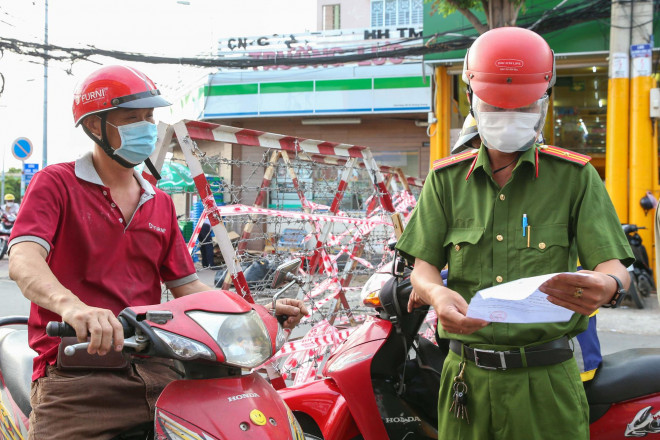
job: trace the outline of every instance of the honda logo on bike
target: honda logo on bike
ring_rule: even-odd
[[[405,424],[413,422],[421,422],[420,418],[415,416],[412,416],[408,417],[401,417],[385,418],[385,423],[401,423]]]
[[[227,398],[229,402],[231,402],[248,398],[261,398],[259,397],[261,396],[256,393],[244,393],[246,394],[241,394],[233,396],[231,396]]]

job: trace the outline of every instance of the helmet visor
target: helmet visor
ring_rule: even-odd
[[[478,124],[479,119],[476,113],[487,112],[508,112],[531,113],[537,113],[546,115],[549,102],[549,97],[547,94],[528,105],[514,108],[505,108],[489,104],[480,98],[475,94],[473,94],[472,104],[472,108],[475,113],[475,116]]]
[[[159,90],[149,90],[147,91],[111,99],[111,103],[113,107],[126,108],[152,108],[169,106],[171,104],[161,96]]]

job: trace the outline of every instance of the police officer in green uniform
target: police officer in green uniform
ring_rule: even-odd
[[[603,305],[617,305],[630,281],[625,267],[632,262],[632,254],[606,190],[589,157],[556,147],[534,144],[544,124],[550,88],[555,82],[554,55],[546,42],[538,34],[525,29],[509,27],[490,30],[476,39],[466,55],[463,76],[482,143],[481,148],[436,161],[407,227],[397,246],[414,263],[412,305],[431,304],[437,312],[439,336],[450,339],[450,351],[443,368],[439,399],[439,439],[589,439],[588,404],[568,339],[587,329],[589,315]],[[551,302],[576,312],[568,322],[515,324],[499,322],[503,316],[493,316],[490,322],[466,317],[468,303],[478,290],[526,277],[561,272],[540,286]],[[440,271],[447,264],[449,270],[447,288],[443,286]],[[578,257],[585,270],[575,273]]]

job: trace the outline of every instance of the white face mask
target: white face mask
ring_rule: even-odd
[[[472,96],[472,107],[477,124],[478,131],[486,147],[507,153],[525,151],[532,147],[544,124],[550,97],[545,95],[527,106],[511,109],[500,108],[482,101],[476,94]]]
[[[480,112],[478,115],[478,131],[486,147],[507,153],[527,150],[533,145],[538,133],[539,122],[541,118],[541,113],[507,112]]]

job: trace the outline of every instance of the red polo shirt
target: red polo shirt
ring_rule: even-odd
[[[110,309],[116,314],[128,306],[156,304],[161,302],[161,281],[168,287],[176,287],[197,280],[196,272],[177,223],[175,210],[170,197],[147,182],[135,171],[135,177],[142,187],[140,202],[134,215],[128,222],[124,221],[108,187],[104,186],[94,167],[90,153],[75,162],[51,165],[36,174],[30,183],[10,237],[10,247],[20,242],[29,241],[38,243],[48,251],[47,263],[58,280],[89,306]],[[29,344],[38,354],[34,361],[33,380],[45,375],[46,364],[55,364],[59,339],[47,337],[44,326],[50,321],[62,321],[60,316],[32,303],[28,326]]]

